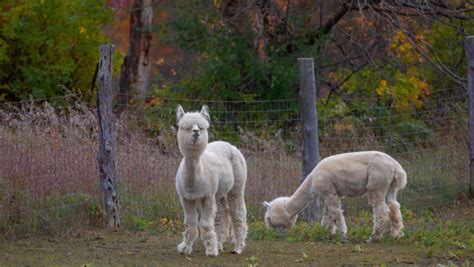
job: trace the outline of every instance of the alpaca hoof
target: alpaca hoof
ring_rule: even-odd
[[[186,255],[190,255],[192,252],[192,248],[191,246],[187,246],[184,242],[180,244],[179,244],[177,248],[178,252],[180,252],[182,254]]]
[[[209,256],[214,257],[218,256],[218,251],[217,247],[215,248],[206,248],[206,256]]]
[[[217,249],[216,251],[206,251],[206,256],[215,257],[219,256],[218,255]]]
[[[236,246],[232,252],[234,254],[241,254],[243,250],[243,248],[239,246],[237,248]]]

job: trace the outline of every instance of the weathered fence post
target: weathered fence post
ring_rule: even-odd
[[[302,182],[306,177],[314,168],[319,161],[318,132],[318,127],[316,105],[316,90],[314,68],[314,60],[311,58],[298,58],[300,83],[299,98],[301,115],[302,127]],[[320,219],[320,200],[317,196],[314,201],[306,207],[303,217],[305,217],[308,221],[313,222]]]
[[[467,60],[467,76],[468,84],[467,82],[468,104],[468,117],[469,139],[469,155],[470,177],[470,194],[474,197],[474,36],[467,36],[464,41]]]
[[[98,163],[99,163],[102,198],[103,206],[106,212],[108,228],[116,228],[120,227],[120,221],[118,208],[117,190],[115,172],[115,118],[113,113],[112,76],[112,68],[114,45],[100,45],[100,56],[98,76],[99,88],[97,100],[97,106],[100,130]]]

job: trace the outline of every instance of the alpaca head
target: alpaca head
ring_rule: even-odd
[[[210,119],[207,105],[203,106],[200,112],[184,112],[183,108],[179,104],[176,114],[179,128],[177,133],[179,149],[184,156],[194,157],[201,155],[206,148],[208,141],[208,130]]]
[[[266,200],[263,204],[266,210],[265,213],[265,218],[264,216],[266,227],[269,229],[285,230],[291,228],[296,222],[298,215],[291,216],[288,212],[286,204],[289,197],[280,197],[275,199],[269,203]]]

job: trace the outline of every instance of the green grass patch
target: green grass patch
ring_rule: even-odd
[[[390,236],[388,226],[385,237],[379,242],[388,244],[393,243],[409,245],[414,244],[424,249],[429,257],[431,253],[432,256],[441,253],[448,257],[452,257],[470,255],[474,254],[474,221],[470,220],[469,221],[456,219],[443,220],[437,217],[433,211],[429,209],[425,210],[418,215],[405,208],[402,212],[404,216],[405,228],[405,236],[401,238],[395,239]],[[249,226],[249,235],[251,239],[258,240],[279,240],[283,239],[289,242],[326,242],[328,241],[337,243],[341,241],[338,235],[330,237],[328,232],[321,227],[319,223],[298,222],[294,227],[282,234],[266,228],[264,222],[253,222]],[[347,217],[348,233],[349,242],[358,243],[363,243],[370,235],[372,231],[372,214],[367,212],[362,212],[357,216]]]

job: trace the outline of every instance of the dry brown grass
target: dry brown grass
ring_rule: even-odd
[[[0,195],[2,202],[0,232],[50,232],[54,222],[67,227],[85,225],[92,222],[96,222],[101,213],[99,202],[99,175],[96,157],[98,149],[97,133],[97,118],[94,110],[82,104],[77,104],[63,111],[56,110],[50,105],[46,103],[40,106],[32,104],[24,104],[20,107],[4,106],[0,114],[1,121],[0,130],[1,148]],[[182,212],[175,193],[174,182],[175,173],[181,158],[174,133],[169,131],[155,137],[147,133],[143,117],[137,121],[137,114],[122,114],[117,123],[116,164],[119,193],[119,204],[123,221],[127,224],[133,224],[138,218],[157,219],[161,217],[180,218]],[[288,194],[298,186],[299,163],[296,157],[284,151],[283,139],[277,134],[268,141],[254,134],[244,134],[239,145],[248,162],[247,202],[250,216],[255,219],[259,216],[261,203],[277,195]],[[85,216],[77,216],[81,212]]]
[[[98,194],[98,186],[90,186],[96,183],[97,164],[95,157],[97,148],[96,141],[93,134],[96,130],[96,122],[94,114],[84,106],[78,104],[58,114],[56,110],[46,102],[40,106],[29,104],[6,106],[0,111],[1,124],[0,129],[1,148],[0,159],[2,163],[0,174],[2,208],[0,229],[6,232],[10,231],[19,232],[52,231],[53,224],[59,219],[68,224],[82,223],[76,212],[87,207]]]
[[[94,109],[78,103],[60,111],[45,103],[41,105],[24,103],[0,107],[0,117],[0,231],[9,235],[13,233],[52,233],[100,223],[102,210],[100,203],[99,176],[97,161],[98,141],[97,117]],[[116,164],[119,195],[119,207],[123,223],[133,228],[163,218],[182,219],[182,211],[175,192],[174,183],[175,173],[181,159],[173,129],[161,130],[160,134],[150,134],[150,124],[143,114],[130,111],[121,115],[117,122]],[[248,175],[246,191],[246,199],[250,221],[261,220],[263,211],[260,204],[265,200],[270,200],[278,196],[291,194],[299,185],[301,168],[298,145],[287,142],[297,140],[297,130],[292,138],[283,138],[278,130],[257,133],[241,131],[237,145],[247,159]],[[460,129],[453,127],[452,132],[444,133],[438,141],[439,145],[427,147],[422,144],[414,151],[399,150],[396,154],[409,174],[409,186],[402,194],[402,205],[410,203],[411,207],[423,207],[438,203],[449,203],[462,191],[467,179],[467,151],[461,138],[454,138],[451,133]],[[342,130],[330,132],[320,145],[321,157],[345,151],[388,147],[368,133],[363,140]],[[346,204],[346,210],[353,213],[367,202],[360,199]]]

